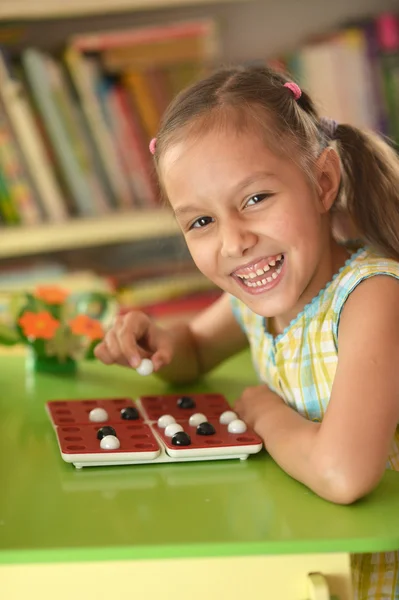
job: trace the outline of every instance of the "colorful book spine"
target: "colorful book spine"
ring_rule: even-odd
[[[39,205],[25,171],[24,165],[4,111],[0,105],[0,164],[6,187],[20,219],[21,223],[29,226],[39,224],[42,220],[42,216]]]

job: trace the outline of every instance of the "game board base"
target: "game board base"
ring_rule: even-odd
[[[82,469],[83,467],[106,466],[114,466],[146,464],[145,465],[151,464],[172,463],[176,464],[176,459],[165,454],[165,456],[160,456],[151,460],[129,461],[112,461],[103,462],[105,461],[91,462],[75,462],[71,463],[78,469]],[[212,461],[233,459],[246,460],[250,454],[245,455],[210,456],[207,456],[202,458],[197,456],[189,457],[183,457],[179,458],[178,462],[191,462]],[[65,461],[64,454],[63,456]]]

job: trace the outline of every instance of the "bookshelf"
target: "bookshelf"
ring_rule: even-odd
[[[153,210],[141,210],[129,213],[122,213],[109,215],[105,218],[71,220],[64,224],[49,224],[29,228],[13,227],[2,229],[0,237],[0,259],[13,258],[73,249],[101,246],[126,242],[133,242],[151,237],[158,238],[176,235],[180,231],[171,211],[167,209],[155,209]]]
[[[39,19],[72,17],[95,14],[112,13],[131,11],[146,11],[165,8],[205,5],[214,4],[214,0],[112,0],[71,0],[57,1],[51,0],[37,0],[33,2],[30,0],[2,0],[0,4],[0,19]],[[219,2],[232,2],[232,0],[217,0]],[[250,0],[233,0],[241,2]]]
[[[208,16],[219,18],[223,24],[221,33],[224,58],[227,62],[270,56],[286,47],[291,47],[309,34],[333,28],[344,21],[396,8],[398,0],[353,0],[349,3],[322,3],[318,0],[304,0],[299,3],[287,0],[211,0],[0,0],[0,22],[11,22],[15,25],[29,21],[46,26],[46,19],[51,21],[51,40],[56,46],[60,39],[80,30],[95,28],[106,29],[106,24],[113,28],[150,23],[161,24],[168,20],[187,19]],[[103,245],[176,235],[179,231],[172,217],[166,210],[156,210],[114,214],[105,218],[75,219],[64,224],[23,227],[5,227],[0,229],[0,260],[79,248],[98,247]],[[287,10],[291,16],[287,21]]]

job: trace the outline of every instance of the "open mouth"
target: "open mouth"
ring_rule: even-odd
[[[285,258],[284,254],[278,254],[277,256],[271,257],[252,268],[246,269],[239,273],[235,273],[233,276],[238,280],[242,287],[253,293],[257,293],[266,290],[270,289],[276,285],[281,278],[281,273],[285,263]]]

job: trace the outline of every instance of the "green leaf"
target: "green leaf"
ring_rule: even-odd
[[[22,341],[16,329],[10,328],[0,322],[0,344],[9,346],[14,345]]]

